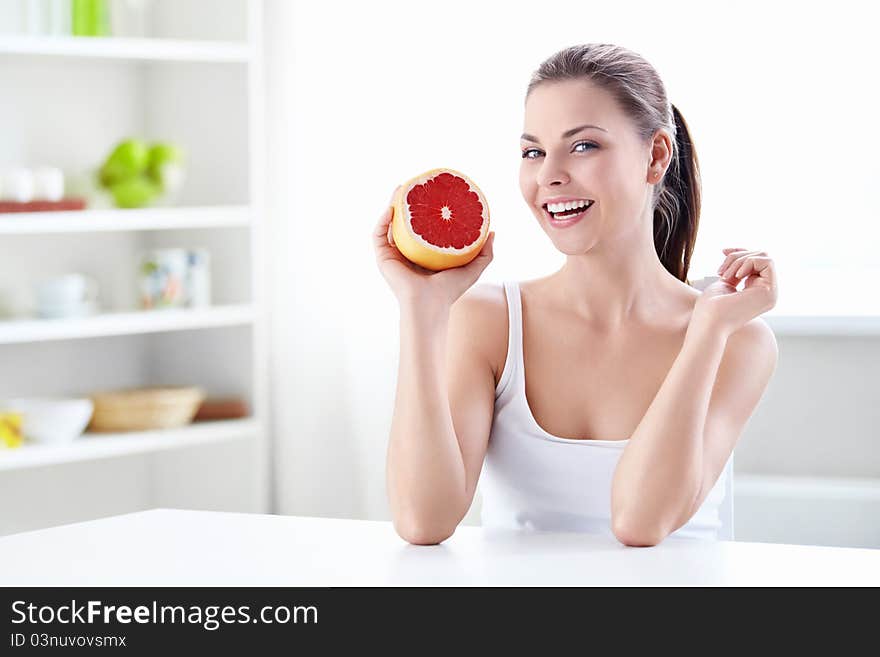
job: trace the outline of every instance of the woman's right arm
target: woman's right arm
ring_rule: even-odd
[[[413,309],[401,309],[400,330],[401,340],[397,392],[387,456],[387,492],[396,530],[406,541],[418,544],[436,544],[451,536],[471,505],[487,447],[494,409],[495,379],[484,341],[475,335],[474,327],[486,312],[486,303],[475,289],[457,301],[450,310],[433,315]]]
[[[477,259],[464,266],[441,272],[430,272],[406,260],[395,247],[390,236],[391,208],[379,220],[374,236],[379,267],[397,297],[400,309],[400,355],[396,396],[387,456],[387,493],[396,532],[409,542],[419,544],[437,544],[451,535],[471,505],[487,444],[494,406],[494,377],[484,343],[472,328],[484,306],[477,293],[461,296],[476,280],[492,259],[492,234]]]

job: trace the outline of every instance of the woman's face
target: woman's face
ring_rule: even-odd
[[[652,149],[639,141],[634,129],[608,92],[584,80],[568,80],[541,84],[533,89],[526,102],[520,174],[520,186],[523,197],[558,250],[571,255],[585,253],[603,239],[621,237],[640,229],[646,203],[650,203],[651,186],[647,184]],[[547,199],[591,199],[594,205],[574,223],[557,224],[546,208]],[[585,124],[599,127],[574,131]]]

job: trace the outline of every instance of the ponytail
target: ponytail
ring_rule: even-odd
[[[655,205],[653,224],[655,248],[663,266],[677,278],[689,284],[687,277],[698,228],[701,203],[701,185],[698,159],[692,142],[687,124],[677,107],[671,105],[675,128],[674,158],[663,179]]]

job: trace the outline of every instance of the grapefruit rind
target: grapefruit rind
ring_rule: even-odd
[[[407,259],[429,270],[438,271],[468,264],[478,255],[488,237],[489,229],[489,210],[487,201],[482,192],[469,177],[456,170],[447,168],[435,168],[416,176],[399,187],[393,201],[392,235],[396,246]],[[453,247],[440,247],[429,243],[413,230],[405,201],[406,196],[413,187],[422,184],[444,172],[465,180],[469,184],[469,189],[478,196],[482,205],[482,224],[479,237],[464,249],[457,249]]]

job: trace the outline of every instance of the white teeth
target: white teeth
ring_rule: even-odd
[[[591,204],[593,201],[583,200],[579,200],[577,201],[571,201],[563,203],[552,203],[547,205],[548,212],[557,213],[581,207],[585,207]]]
[[[585,207],[593,201],[583,200],[579,200],[577,201],[571,201],[563,203],[552,203],[547,205],[547,209],[552,213],[557,213],[581,207]]]

